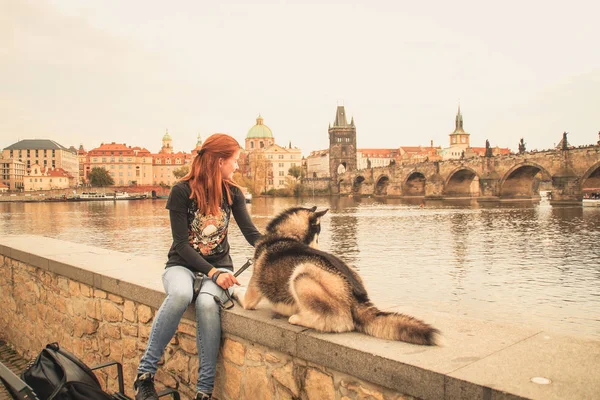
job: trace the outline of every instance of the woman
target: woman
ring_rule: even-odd
[[[166,207],[169,211],[173,242],[168,254],[168,259],[163,277],[163,284],[167,295],[154,319],[147,347],[138,367],[138,374],[134,384],[137,400],[158,400],[153,381],[157,366],[166,346],[174,335],[183,314],[192,301],[194,280],[198,272],[205,275],[200,292],[195,302],[199,364],[196,400],[211,398],[221,337],[220,308],[215,299],[227,302],[226,290],[232,291],[232,286],[240,284],[232,273],[233,267],[227,236],[231,213],[248,243],[253,245],[260,236],[247,211],[243,193],[233,181],[233,173],[237,170],[240,147],[236,139],[224,134],[215,134],[207,138],[191,165],[190,172],[173,186]]]

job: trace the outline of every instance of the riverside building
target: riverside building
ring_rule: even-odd
[[[24,190],[25,164],[17,159],[11,158],[10,159],[0,158],[0,167],[1,179],[0,183],[6,186],[6,190],[13,191],[20,191]]]
[[[172,186],[177,180],[173,172],[182,167],[189,164],[203,144],[199,134],[197,143],[191,153],[173,151],[172,138],[167,129],[162,139],[162,147],[158,153],[152,153],[145,148],[137,146],[128,146],[124,143],[103,143],[98,147],[86,152],[81,146],[78,153],[80,161],[83,163],[84,179],[87,183],[89,172],[96,167],[105,169],[112,177],[116,186],[144,185],[159,185]]]
[[[74,178],[74,184],[79,180],[79,166],[77,152],[72,149],[69,149],[52,140],[44,139],[25,139],[3,149],[2,154],[2,159],[15,159],[25,164],[25,173],[30,172],[32,166],[36,164],[44,168],[61,168]]]
[[[264,124],[264,120],[260,114],[256,120],[256,124],[248,130],[245,140],[245,148],[240,161],[240,171],[251,183],[253,193],[258,194],[266,192],[272,189],[285,189],[295,178],[288,174],[291,167],[302,167],[302,159],[301,150],[292,146],[291,141],[286,148],[275,143],[275,139],[271,130],[268,126]]]
[[[62,168],[53,168],[43,167],[37,164],[31,166],[30,171],[24,179],[24,191],[31,191],[48,190],[59,189],[66,189],[75,185],[75,178]]]

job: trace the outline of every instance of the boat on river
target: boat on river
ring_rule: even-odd
[[[69,201],[105,201],[128,200],[135,200],[144,199],[147,197],[145,194],[139,195],[132,195],[127,192],[100,193],[100,192],[84,192],[80,194],[75,194],[74,196],[67,199]]]

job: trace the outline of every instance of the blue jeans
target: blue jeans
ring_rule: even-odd
[[[153,322],[147,347],[138,367],[138,373],[150,372],[152,374],[156,373],[159,361],[162,356],[167,345],[174,335],[183,315],[193,298],[193,289],[194,273],[185,267],[179,266],[174,266],[166,269],[162,278],[164,287],[167,295],[160,308]],[[224,303],[227,298],[224,290],[209,279],[205,277],[200,293],[195,303],[196,317],[196,338],[199,360],[197,390],[207,393],[212,393],[216,371],[216,365],[221,337],[220,309],[213,296],[218,296]]]

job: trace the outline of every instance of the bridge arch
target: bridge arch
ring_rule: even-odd
[[[597,162],[584,173],[581,179],[581,191],[591,191],[594,189],[600,189],[600,162]],[[600,191],[600,190],[593,190],[596,191]]]
[[[402,185],[402,194],[405,196],[425,196],[425,188],[426,180],[425,175],[421,172],[417,171],[413,171],[408,174],[406,179]]]
[[[462,166],[457,168],[449,174],[444,185],[443,193],[445,196],[456,197],[478,197],[480,194],[479,177],[475,171],[468,167]]]
[[[527,161],[513,166],[504,176],[500,182],[500,197],[505,198],[531,198],[539,194],[539,183],[543,180],[551,180],[551,176],[545,168],[538,164]]]
[[[359,175],[354,178],[352,186],[352,193],[355,194],[361,194],[362,184],[365,180],[365,177],[361,175]]]
[[[376,179],[374,189],[374,195],[379,196],[385,196],[387,193],[387,189],[390,182],[390,178],[386,175],[381,175]]]

